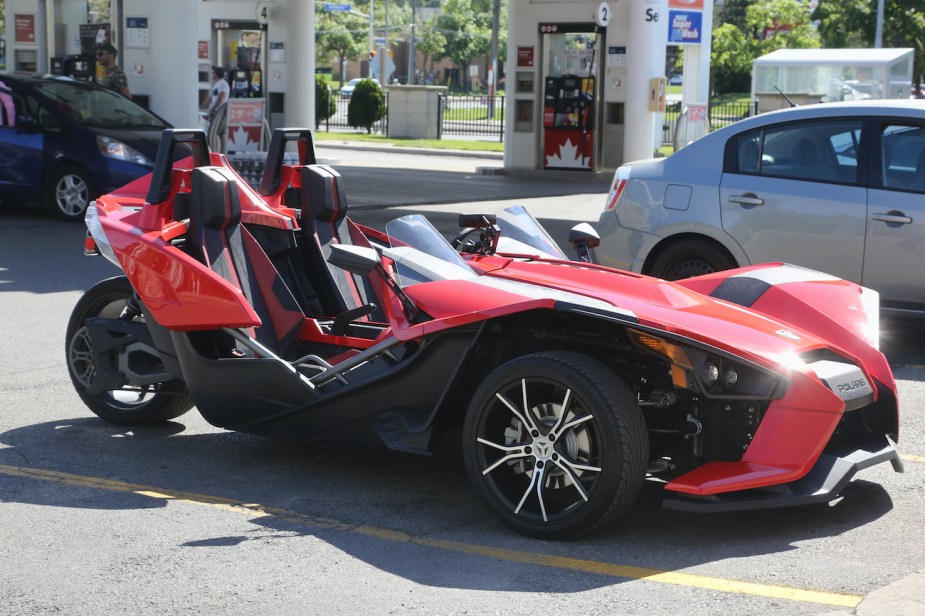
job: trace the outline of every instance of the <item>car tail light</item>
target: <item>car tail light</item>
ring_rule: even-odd
[[[611,189],[606,204],[605,210],[613,209],[626,186],[630,175],[630,166],[621,166],[616,171]]]

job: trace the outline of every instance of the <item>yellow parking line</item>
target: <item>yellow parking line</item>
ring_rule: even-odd
[[[905,461],[921,463],[925,463],[925,456],[920,456],[914,455],[904,454],[900,457]]]
[[[260,517],[270,516],[288,522],[320,528],[360,534],[385,541],[398,542],[507,561],[582,572],[618,578],[640,580],[705,589],[722,592],[843,607],[856,607],[864,596],[833,593],[783,586],[745,582],[705,576],[520,551],[410,535],[405,533],[363,525],[358,526],[339,521],[302,514],[296,512],[202,494],[178,491],[87,476],[23,467],[0,465],[0,473],[11,476],[47,481],[74,486],[134,494],[148,498],[177,501]]]

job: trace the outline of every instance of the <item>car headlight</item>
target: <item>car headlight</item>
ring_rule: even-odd
[[[787,385],[786,378],[751,363],[722,353],[718,351],[684,345],[651,333],[630,329],[628,333],[635,344],[667,359],[670,365],[672,384],[678,388],[699,391],[710,398],[771,399],[782,395]]]
[[[153,164],[148,158],[138,151],[122,142],[107,136],[98,135],[96,138],[98,146],[102,155],[107,158],[125,161],[148,166],[153,166]]]

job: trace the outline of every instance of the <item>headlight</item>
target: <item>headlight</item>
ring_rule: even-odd
[[[102,155],[107,158],[125,161],[148,166],[154,165],[147,157],[135,149],[115,139],[106,136],[98,135],[96,138],[98,146]]]
[[[717,351],[682,344],[650,333],[629,329],[629,336],[636,345],[665,358],[670,363],[672,384],[677,388],[699,391],[709,398],[772,399],[783,395],[788,383],[785,377],[746,361]]]

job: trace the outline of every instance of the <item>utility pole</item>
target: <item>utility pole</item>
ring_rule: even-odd
[[[408,73],[407,81],[408,85],[415,85],[415,32],[416,18],[417,0],[412,0],[411,7],[410,41],[409,48]]]
[[[492,32],[490,58],[490,63],[488,79],[489,94],[488,101],[488,118],[493,120],[495,113],[495,96],[498,79],[497,78],[498,59],[500,8],[500,0],[494,0],[492,12]]]
[[[882,48],[882,35],[884,11],[884,0],[878,0],[877,7],[875,37],[874,48]]]

